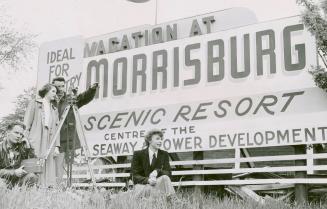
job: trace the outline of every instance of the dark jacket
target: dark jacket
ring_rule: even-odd
[[[132,162],[131,168],[132,172],[132,177],[135,185],[136,184],[147,184],[148,182],[149,176],[152,171],[157,170],[158,174],[157,178],[163,175],[171,176],[171,169],[169,161],[169,156],[167,152],[162,150],[158,150],[157,158],[155,162],[153,167],[151,167],[149,159],[149,153],[148,148],[143,150],[137,151],[134,152]]]
[[[71,109],[68,114],[66,119],[61,129],[60,136],[60,152],[65,152],[72,149],[77,149],[81,147],[80,142],[77,135],[75,127],[75,118],[72,109]],[[76,104],[78,108],[79,108],[89,103],[94,97],[96,93],[96,87],[94,88],[90,88],[88,89],[84,92],[78,95],[77,98]],[[68,98],[66,94],[65,93],[64,96],[60,98],[56,105],[58,109],[60,121],[62,116],[66,107],[70,104],[68,102]]]
[[[6,178],[14,175],[14,170],[20,167],[21,165],[22,160],[36,157],[34,153],[34,150],[24,142],[15,144],[11,149],[15,154],[11,160],[9,156],[10,150],[8,147],[8,143],[5,139],[4,141],[0,142],[0,178]]]

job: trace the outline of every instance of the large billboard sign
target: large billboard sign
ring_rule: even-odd
[[[327,98],[324,92],[315,87],[308,69],[317,62],[315,40],[305,28],[298,17],[292,17],[260,23],[169,41],[96,56],[84,57],[79,82],[80,89],[84,89],[98,81],[101,86],[94,101],[81,109],[83,124],[91,154],[95,156],[118,155],[131,155],[134,150],[141,149],[144,145],[143,137],[147,131],[154,128],[164,130],[165,134],[162,148],[171,152],[181,152],[205,150],[214,150],[238,148],[320,143],[327,142],[327,125],[325,119],[327,115]]]

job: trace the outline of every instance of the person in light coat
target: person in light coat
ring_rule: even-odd
[[[43,159],[50,147],[51,141],[58,127],[59,123],[58,110],[52,102],[56,97],[57,90],[55,86],[51,84],[46,84],[40,89],[38,93],[40,97],[36,99],[31,101],[28,106],[24,119],[24,123],[26,127],[26,131],[25,135],[30,143],[35,152],[35,154],[38,158]],[[60,139],[61,138],[57,137],[55,145],[52,149],[48,158],[44,161],[42,171],[40,175],[39,182],[40,186],[45,188],[52,187],[56,185],[56,166],[55,159],[59,152],[60,143]]]

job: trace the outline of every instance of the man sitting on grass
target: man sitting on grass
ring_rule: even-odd
[[[33,173],[28,173],[21,165],[22,160],[35,157],[33,150],[29,145],[27,141],[23,140],[25,125],[20,122],[12,122],[7,129],[7,133],[6,137],[0,144],[0,186],[5,186],[12,187],[16,185],[22,186],[23,185],[31,186],[37,183],[38,177]]]
[[[166,194],[167,198],[176,193],[175,192],[170,179],[171,173],[171,168],[169,162],[169,156],[167,152],[159,149],[161,147],[163,138],[163,133],[159,130],[152,130],[145,135],[145,140],[147,147],[146,149],[134,152],[132,162],[131,168],[132,172],[132,176],[135,186],[135,190],[137,193],[147,195],[156,190],[165,194]]]

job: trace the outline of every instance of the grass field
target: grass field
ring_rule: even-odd
[[[27,188],[15,188],[11,190],[3,188],[0,188],[0,209],[160,209],[167,208],[190,209],[194,208],[193,198],[191,193],[178,193],[178,199],[173,201],[171,204],[167,203],[166,199],[155,194],[153,197],[141,198],[135,197],[134,193],[130,192],[111,194],[107,191],[95,191],[69,190],[63,191],[55,189],[47,190],[43,190],[35,188],[25,189]],[[205,196],[200,199],[204,209],[286,209],[323,209],[327,208],[327,204],[318,204],[306,206],[296,205],[286,202],[277,201],[271,200],[266,202],[264,205],[249,201],[245,201],[235,198],[226,197],[222,199],[211,195],[212,196]]]

